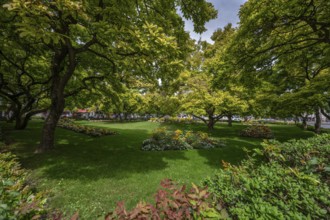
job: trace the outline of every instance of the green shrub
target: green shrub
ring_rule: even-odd
[[[215,177],[206,179],[205,183],[222,206],[227,207],[230,216],[235,219],[325,219],[329,216],[330,208],[329,171],[328,173],[330,142],[330,135],[323,135],[305,140],[291,141],[283,144],[274,141],[263,143],[263,149],[256,149],[255,151],[259,157],[263,155],[264,161],[256,163],[255,157],[252,157],[242,162],[241,166],[234,166],[224,162],[224,169],[220,171]]]
[[[240,135],[244,137],[262,138],[264,138],[269,139],[274,137],[272,132],[270,128],[267,126],[259,124],[254,124],[252,125],[247,127],[246,129],[242,130]]]
[[[142,150],[147,151],[155,151],[174,150],[178,150],[201,149],[207,149],[217,147],[224,146],[224,144],[220,142],[213,139],[209,138],[207,133],[200,132],[184,131],[179,130],[173,131],[168,131],[164,128],[160,128],[154,131],[151,138],[143,141],[142,146]]]
[[[329,180],[330,172],[330,134],[323,134],[306,140],[302,139],[298,140],[292,140],[284,143],[280,143],[274,140],[262,143],[262,149],[255,149],[255,152],[264,157],[267,161],[276,161],[284,165],[289,166],[307,174],[312,173],[318,175],[324,181],[330,184],[330,178]]]
[[[0,153],[0,219],[4,219],[8,220],[13,219],[38,219],[46,214],[45,204],[46,200],[45,196],[43,192],[35,193],[33,188],[28,184],[28,175],[26,170],[20,168],[20,165],[17,161],[16,157],[9,153]]]

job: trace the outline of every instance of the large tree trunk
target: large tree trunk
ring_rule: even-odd
[[[26,128],[28,124],[28,123],[33,115],[40,113],[41,113],[47,110],[46,108],[44,109],[38,109],[31,111],[27,113],[22,113],[19,118],[20,119],[16,119],[15,128],[15,129],[19,130],[22,130]],[[22,116],[23,115],[25,116]]]
[[[64,109],[65,100],[63,96],[60,96],[55,99],[52,100],[52,104],[48,115],[45,121],[42,131],[42,135],[40,144],[36,151],[36,153],[42,153],[53,149],[54,147],[55,135],[55,131],[57,124]]]
[[[123,113],[124,115],[124,120],[127,121],[128,121],[128,113]]]
[[[66,50],[63,50],[62,53],[56,53],[53,60],[52,74],[51,97],[51,103],[48,116],[46,117],[42,131],[41,139],[40,144],[37,149],[35,153],[42,153],[50,150],[54,148],[55,132],[56,127],[59,119],[64,110],[65,102],[64,90],[67,83],[71,76],[66,74],[61,78],[60,74],[61,70],[60,64],[65,58],[66,54]],[[69,66],[67,72],[73,73],[74,69],[74,66]]]
[[[307,130],[307,118],[303,117],[302,118],[302,122],[303,130]]]
[[[228,114],[227,118],[228,116],[228,126],[231,127],[232,127],[232,114]]]
[[[52,76],[51,81],[51,104],[48,116],[45,121],[43,128],[42,133],[40,144],[37,149],[35,153],[40,153],[48,151],[54,148],[55,132],[56,127],[62,113],[63,113],[65,105],[65,97],[69,95],[65,93],[65,88],[68,82],[72,76],[75,70],[76,64],[76,55],[72,45],[69,39],[65,39],[65,45],[63,44],[60,50],[56,50],[52,59],[52,65],[51,72]],[[65,27],[65,33],[68,33],[67,27]],[[68,68],[61,68],[65,66]],[[65,58],[68,57],[68,60]]]
[[[315,125],[315,133],[319,134],[321,131],[321,120],[320,109],[317,107],[315,111],[315,120],[316,118]]]
[[[17,113],[15,116],[15,127],[13,127],[17,130],[21,130],[24,129],[22,126],[23,117],[21,114]]]
[[[214,115],[209,115],[208,117],[208,121],[207,126],[209,130],[213,130],[214,128],[215,122],[216,122],[213,116]]]
[[[24,130],[26,128],[31,117],[32,116],[26,115],[23,118],[22,116],[17,118],[16,117],[15,129],[18,130]]]

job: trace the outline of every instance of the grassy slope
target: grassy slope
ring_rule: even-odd
[[[28,129],[21,131],[12,131],[10,134],[15,141],[14,150],[22,159],[23,166],[33,170],[35,176],[40,178],[39,186],[45,189],[50,189],[53,194],[52,205],[73,214],[76,209],[85,220],[110,211],[115,206],[115,202],[123,199],[130,208],[140,200],[152,201],[152,197],[156,191],[161,180],[165,178],[171,178],[182,184],[198,183],[205,177],[213,174],[215,170],[220,168],[221,160],[237,163],[244,157],[243,147],[250,149],[258,146],[261,140],[255,139],[238,137],[238,133],[245,126],[236,124],[230,129],[225,125],[218,125],[211,135],[225,141],[227,146],[223,148],[207,150],[153,152],[144,152],[140,150],[141,142],[149,136],[152,130],[159,126],[159,124],[146,122],[122,123],[111,123],[101,122],[97,123],[82,121],[78,123],[94,126],[105,127],[117,131],[119,135],[94,138],[62,129],[57,129],[56,136],[57,143],[54,152],[41,155],[34,155],[33,151],[38,142],[40,134],[41,122],[31,122]],[[304,132],[294,126],[271,125],[277,139],[283,141],[293,138],[304,138],[312,136],[312,132]],[[206,131],[204,124],[196,125],[170,125],[169,129],[185,129]]]

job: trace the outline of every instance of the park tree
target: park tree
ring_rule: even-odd
[[[245,3],[240,10],[240,25],[229,46],[227,52],[228,59],[225,61],[231,61],[236,70],[240,73],[240,81],[242,82],[253,91],[260,87],[265,80],[276,86],[276,95],[284,95],[281,99],[288,98],[287,101],[293,101],[292,97],[306,104],[306,99],[312,102],[307,106],[314,106],[314,113],[317,119],[315,126],[316,133],[320,130],[320,112],[325,104],[324,101],[328,88],[315,85],[320,83],[321,73],[324,74],[330,66],[330,46],[329,33],[330,29],[329,10],[329,2],[324,0],[301,1],[303,0],[288,1],[279,0],[271,1],[262,0],[258,1],[252,0]],[[302,104],[297,106],[304,108]],[[305,97],[298,96],[305,95]]]
[[[260,70],[265,70],[271,67],[271,64],[277,60],[281,56],[295,53],[306,49],[323,48],[322,57],[322,62],[329,62],[330,48],[330,2],[326,0],[295,0],[291,1],[279,0],[270,1],[264,0],[250,0],[242,6],[239,13],[240,19],[240,25],[232,49],[236,51],[236,55],[238,55],[237,63],[247,71],[255,69]]]
[[[6,110],[12,114],[8,121],[15,121],[15,129],[25,129],[31,117],[36,114],[46,111],[49,106],[48,95],[50,88],[48,84],[49,80],[43,75],[49,66],[43,55],[42,49],[33,43],[20,38],[19,34],[16,32],[14,26],[11,22],[13,18],[12,16],[5,13],[3,9],[0,9],[1,18],[0,19],[1,30],[0,37],[0,95],[7,104],[9,108]]]
[[[234,64],[243,74],[246,82],[253,84],[257,83],[261,75],[271,75],[273,72],[273,68],[282,58],[282,65],[288,57],[298,57],[308,51],[309,56],[313,57],[315,65],[322,66],[329,66],[330,46],[329,33],[330,29],[329,8],[329,1],[323,0],[312,0],[308,1],[302,0],[287,1],[281,0],[270,1],[264,0],[252,0],[245,3],[241,8],[239,13],[240,21],[240,25],[229,48],[229,53]],[[287,60],[286,66],[292,65],[293,59]]]
[[[291,94],[295,99],[290,101],[301,107],[301,111],[310,109],[308,107],[313,108],[315,117],[315,132],[319,134],[321,126],[321,111],[325,105],[327,96],[327,91],[329,91],[329,86],[322,86],[330,77],[329,73],[330,63],[323,59],[323,48],[315,47],[305,50],[297,51],[289,56],[285,55],[279,58],[274,67],[275,74],[275,81],[282,81],[281,85],[277,85],[287,94]],[[300,105],[297,104],[297,100],[301,101]]]
[[[128,120],[130,115],[134,114],[135,113],[141,113],[143,108],[143,100],[142,95],[138,90],[130,89],[125,89],[127,90],[122,93],[118,94],[118,99],[113,101],[113,112],[117,114],[119,116],[120,120]]]
[[[50,109],[43,128],[41,141],[37,151],[42,152],[52,149],[54,145],[54,131],[61,114],[65,106],[65,99],[80,92],[96,80],[108,80],[110,84],[112,79],[125,72],[147,78],[166,78],[175,76],[181,60],[185,57],[186,43],[189,35],[183,30],[184,22],[177,12],[178,7],[185,18],[193,20],[195,31],[200,32],[205,30],[204,25],[206,21],[216,17],[216,12],[211,4],[204,1],[181,0],[133,1],[105,1],[101,0],[89,1],[80,1],[62,0],[52,1],[12,0],[3,5],[12,15],[16,30],[26,40],[36,42],[47,49],[49,68],[45,75],[49,76],[50,94]]]
[[[186,85],[182,87],[182,91],[180,96],[182,101],[182,110],[187,113],[192,115],[196,118],[200,119],[207,125],[208,129],[213,130],[214,126],[219,120],[225,116],[227,116],[229,120],[228,123],[231,127],[231,118],[233,115],[240,114],[247,107],[245,101],[241,100],[238,94],[228,90],[224,90],[218,89],[212,86],[213,82],[213,77],[205,72],[198,72],[196,73],[192,72],[187,76]]]
[[[144,113],[148,115],[155,115],[158,117],[163,117],[167,115],[172,116],[173,116],[178,113],[179,113],[181,103],[178,96],[174,94],[168,93],[164,91],[160,90],[151,90],[144,94],[143,95],[143,99],[144,107],[142,107]]]
[[[205,51],[204,56],[205,56],[204,69],[212,79],[212,83],[211,87],[214,87],[214,89],[221,91],[225,94],[225,100],[222,104],[222,114],[228,118],[228,125],[231,126],[232,124],[232,117],[235,115],[242,115],[246,113],[249,107],[248,101],[251,97],[248,90],[243,87],[238,79],[239,71],[236,70],[231,61],[230,55],[227,51],[230,44],[231,43],[236,32],[236,28],[235,30],[230,23],[223,28],[224,29],[218,28],[213,34],[211,38],[214,42],[214,44],[208,46]]]

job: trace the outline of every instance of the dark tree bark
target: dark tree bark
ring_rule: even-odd
[[[58,122],[62,113],[63,113],[65,105],[64,90],[64,86],[59,79],[59,77],[54,77],[51,94],[51,105],[49,111],[49,113],[45,120],[44,125],[42,130],[42,134],[40,144],[36,151],[36,153],[42,153],[53,149],[54,148],[54,144],[55,130]]]
[[[213,130],[214,128],[214,126],[216,122],[213,116],[213,114],[208,116],[208,121],[207,126],[209,130]]]
[[[222,115],[214,116],[215,110],[215,108],[213,107],[210,108],[205,110],[208,116],[208,119],[207,120],[202,117],[198,116],[193,114],[193,117],[195,117],[203,121],[207,126],[209,130],[213,130],[216,123],[218,121],[224,116]]]
[[[301,114],[300,116],[302,120],[302,124],[303,130],[307,130],[308,125],[307,124],[308,115],[306,114],[307,115]]]
[[[307,119],[306,118],[302,118],[302,122],[303,130],[307,130]]]
[[[65,105],[65,95],[64,90],[76,67],[75,53],[68,39],[65,46],[64,44],[61,49],[56,51],[52,60],[52,67],[51,94],[51,104],[48,115],[43,126],[40,144],[37,149],[35,153],[42,153],[53,149],[54,147],[55,130],[60,117],[63,112]],[[61,77],[62,67],[63,63],[66,62],[66,57],[68,57],[68,64],[67,69]]]
[[[24,113],[18,116],[17,117],[15,121],[15,129],[18,130],[22,130],[26,128],[28,124],[29,121],[33,115],[43,112],[44,112],[48,109],[44,108],[46,109],[39,109],[27,112],[28,113]]]
[[[232,127],[232,114],[229,114],[227,115],[228,119],[228,126],[231,127]]]
[[[62,104],[59,103],[55,108],[51,108],[51,109],[48,116],[45,121],[42,131],[42,135],[40,144],[36,151],[36,153],[42,153],[53,149],[54,147],[55,130],[59,119],[64,109],[64,99]]]
[[[15,127],[13,127],[17,130],[21,130],[25,128],[22,128],[22,118],[23,116],[19,114],[16,114],[15,119]]]
[[[315,110],[315,120],[316,118],[315,125],[315,133],[319,134],[321,131],[321,118],[320,109],[318,106]]]

